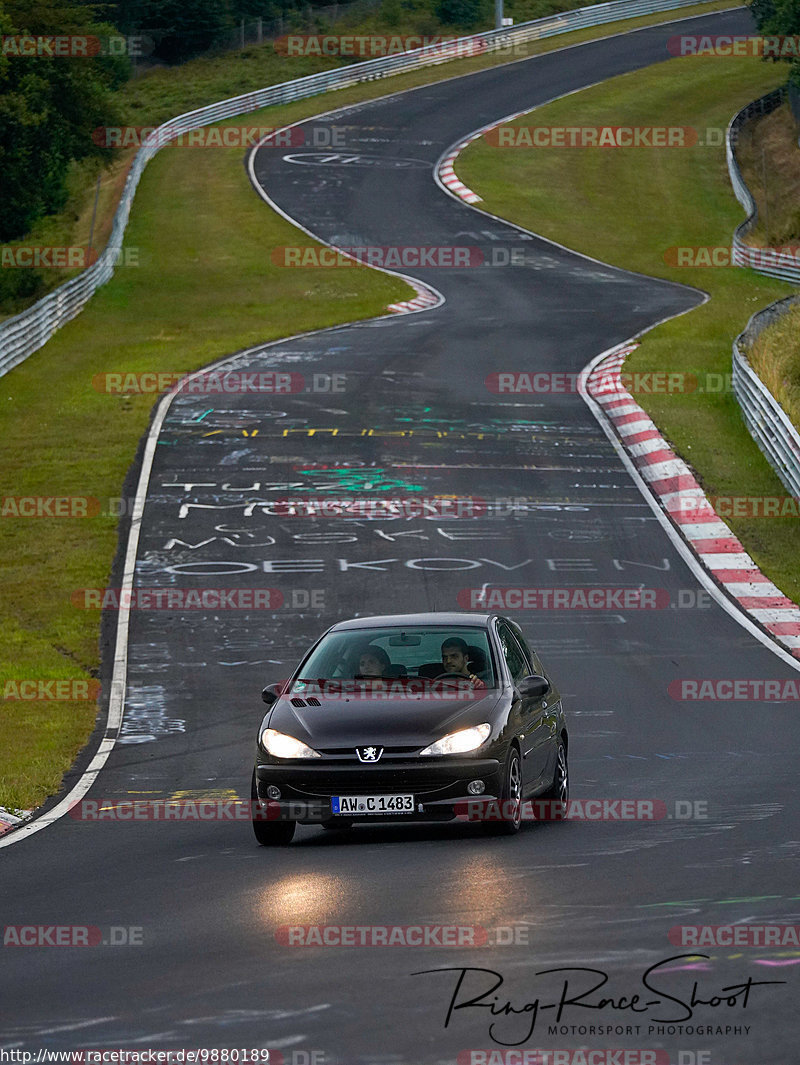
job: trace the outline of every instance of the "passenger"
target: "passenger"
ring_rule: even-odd
[[[445,673],[458,674],[469,679],[473,690],[483,690],[487,687],[484,681],[469,670],[470,660],[468,656],[468,645],[462,638],[452,637],[444,641],[441,647],[443,669]]]
[[[362,649],[358,662],[358,676],[368,678],[380,678],[384,677],[391,664],[388,654],[381,648],[373,645],[368,645]]]

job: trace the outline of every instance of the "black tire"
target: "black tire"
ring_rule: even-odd
[[[251,784],[251,807],[253,831],[257,841],[262,846],[284,846],[289,844],[294,836],[296,825],[296,821],[262,820],[257,816],[257,812],[261,807],[257,792],[256,778],[254,769]]]
[[[564,740],[560,738],[558,746],[553,782],[550,788],[537,798],[554,803],[563,804],[565,809],[558,808],[551,812],[550,820],[566,820],[566,808],[569,797],[569,777],[567,751]]]
[[[517,746],[511,745],[506,762],[503,784],[500,799],[500,820],[487,822],[492,835],[514,835],[519,832],[522,820],[522,790],[521,757]]]

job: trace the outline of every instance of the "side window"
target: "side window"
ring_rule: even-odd
[[[513,682],[517,683],[526,675],[528,668],[520,648],[512,632],[507,626],[501,624],[497,627],[504,656]]]
[[[521,633],[514,630],[514,636],[522,651],[526,661],[526,672],[529,674],[541,672],[535,655],[532,651],[529,645]]]

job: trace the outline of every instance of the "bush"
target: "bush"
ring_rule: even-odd
[[[110,159],[110,151],[95,145],[91,132],[99,126],[119,124],[119,115],[113,93],[129,76],[129,59],[101,55],[91,59],[41,55],[29,56],[8,54],[0,56],[0,221],[0,242],[10,241],[25,233],[40,216],[60,210],[66,201],[66,176],[70,162],[96,154]],[[103,37],[117,33],[113,26],[91,22],[92,10],[76,1],[61,9],[46,0],[0,0],[0,32],[11,36],[88,35]]]
[[[472,30],[482,28],[492,28],[494,7],[492,0],[437,0],[435,13],[442,23],[467,30]]]

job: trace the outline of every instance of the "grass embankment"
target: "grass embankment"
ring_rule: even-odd
[[[795,306],[760,333],[747,352],[748,358],[761,379],[780,404],[796,428],[800,428],[800,306]]]
[[[120,267],[77,319],[65,326],[48,344],[0,381],[0,457],[4,496],[91,496],[107,503],[121,495],[123,482],[149,418],[153,397],[113,397],[94,392],[91,378],[105,371],[192,370],[247,345],[380,313],[388,303],[407,297],[410,291],[401,281],[361,267],[349,271],[287,270],[271,265],[270,249],[298,241],[298,232],[264,206],[248,185],[239,149],[178,150],[165,147],[148,166],[137,193],[125,244],[138,252],[141,267]],[[4,574],[0,616],[0,683],[26,678],[85,679],[98,673],[99,616],[70,606],[70,593],[77,588],[106,586],[117,541],[117,517],[107,513],[93,518],[3,518],[0,522],[0,561]],[[0,702],[0,807],[29,809],[54,792],[90,733],[97,712],[93,702],[10,702]],[[244,75],[241,53],[199,60],[172,71],[158,71],[129,85],[129,123],[149,126],[173,114],[273,82],[309,73],[298,60],[282,60],[278,71],[274,52],[264,48]],[[248,116],[247,122],[277,126],[333,108],[509,61],[504,56],[481,56],[358,86]],[[531,51],[546,51],[674,17],[667,12],[536,42]],[[82,203],[73,206],[88,235],[95,183],[89,179]],[[95,231],[108,231],[114,208],[111,190],[100,207]],[[724,1],[681,10],[683,16],[730,6]],[[68,227],[68,217],[46,223]],[[65,229],[56,244],[71,243]]]
[[[701,288],[712,296],[706,304],[649,332],[625,363],[628,371],[679,371],[697,375],[730,373],[732,341],[754,311],[794,291],[793,287],[736,267],[674,267],[664,261],[667,248],[729,247],[733,230],[743,217],[733,195],[727,173],[722,135],[733,112],[784,81],[786,70],[754,60],[713,58],[680,59],[624,76],[546,106],[519,120],[513,125],[598,126],[693,126],[704,143],[682,148],[556,148],[500,149],[478,140],[457,161],[458,176],[485,199],[485,209],[606,262]],[[729,390],[721,393],[657,394],[636,397],[698,476],[709,495],[718,496],[785,496],[787,492],[746,431],[735,397]],[[787,516],[779,518],[730,518],[730,524],[758,564],[788,596],[800,598],[800,518]]]
[[[738,140],[736,154],[739,167],[757,206],[757,220],[746,236],[748,243],[761,247],[777,247],[800,243],[800,147],[798,143],[798,128],[787,102],[769,115],[755,119],[742,127]]]
[[[744,178],[757,204],[757,223],[747,235],[747,241],[757,246],[790,249],[800,264],[800,147],[798,143],[798,128],[787,103],[771,114],[747,124],[741,132],[737,149],[737,158]],[[759,334],[748,353],[755,370],[782,406],[796,427],[800,427],[800,308],[795,308]]]

